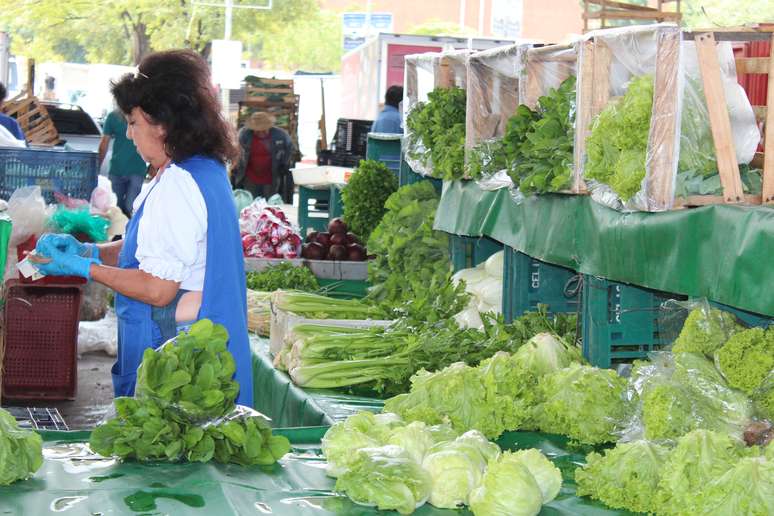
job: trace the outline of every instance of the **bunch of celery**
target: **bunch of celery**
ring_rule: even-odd
[[[298,291],[278,290],[273,293],[271,299],[272,306],[277,309],[314,319],[368,319],[383,318],[382,310],[354,299],[347,300],[337,299],[311,293]]]

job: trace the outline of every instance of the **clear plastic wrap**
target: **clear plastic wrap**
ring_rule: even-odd
[[[574,179],[574,139],[577,89],[576,80],[579,43],[565,45],[552,45],[526,49],[523,54],[523,63],[520,71],[519,88],[520,105],[508,124],[503,143],[508,150],[508,172],[515,185],[526,195],[553,192],[578,191]]]
[[[504,184],[500,181],[489,182],[490,178],[506,168],[502,145],[502,140],[509,118],[515,113],[519,103],[519,81],[524,53],[531,45],[522,44],[494,48],[472,54],[468,62],[467,79],[466,140],[465,160],[467,176],[487,185],[488,189],[495,189],[496,185],[507,187],[510,182]]]
[[[753,407],[751,401],[745,394],[730,387],[715,367],[713,362],[703,354],[688,352],[678,353],[661,352],[651,354],[651,360],[636,363],[631,375],[626,398],[633,403],[635,408],[622,427],[621,440],[626,442],[644,439],[659,441],[673,441],[691,431],[698,429],[712,430],[727,434],[741,440],[747,427],[753,419]]]
[[[664,341],[672,343],[672,352],[690,352],[701,353],[713,360],[715,352],[734,334],[743,328],[732,313],[712,307],[706,298],[699,298],[686,301],[668,300],[662,303],[659,312],[659,334]]]
[[[576,176],[586,181],[596,201],[622,211],[663,211],[685,203],[684,198],[696,195],[714,195],[722,193],[697,47],[693,41],[683,41],[683,32],[674,24],[655,25],[601,30],[588,33],[581,47],[576,152]],[[732,49],[728,43],[720,43],[714,49],[720,68],[720,79],[730,117],[733,144],[742,174],[745,192],[751,193],[760,190],[760,175],[749,171],[747,165],[751,161],[760,138],[752,107],[737,82]]]
[[[467,61],[471,51],[465,50],[453,50],[440,53],[430,53],[406,56],[404,102],[405,160],[414,172],[424,176],[455,178],[462,177],[464,170],[465,107],[464,93],[467,83]],[[441,128],[433,116],[416,123],[424,129],[425,134],[436,133],[436,140],[442,140],[441,143],[425,141],[426,137],[418,134],[412,122],[431,102],[432,93],[438,89],[456,89],[463,90],[459,94],[461,105],[449,112],[445,111],[439,118],[444,122]],[[447,161],[441,166],[434,163],[434,157]],[[445,147],[442,153],[438,151],[441,146]]]

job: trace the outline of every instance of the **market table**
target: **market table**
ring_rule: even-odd
[[[384,402],[380,399],[343,394],[334,390],[312,389],[303,389],[294,385],[287,374],[274,368],[269,353],[269,343],[267,339],[252,337],[251,342],[253,354],[253,369],[254,403],[255,409],[270,417],[274,427],[292,427],[325,426],[344,419],[357,412],[364,410],[380,412]]]
[[[516,204],[507,189],[484,191],[473,181],[444,182],[443,192],[435,221],[435,228],[449,233],[472,237],[487,236],[537,259],[588,274],[668,292],[706,298],[738,308],[774,317],[774,296],[770,295],[773,284],[769,261],[774,250],[774,209],[763,206],[716,205],[658,213],[622,213],[594,202],[589,196],[553,195],[531,196]]]
[[[344,497],[333,493],[334,479],[326,477],[319,442],[326,428],[276,429],[293,443],[293,451],[273,467],[244,467],[233,465],[118,462],[93,455],[85,444],[89,437],[88,432],[43,432],[45,461],[40,470],[29,480],[0,488],[0,514],[33,515],[64,513],[68,515],[171,514],[182,516],[191,514],[246,515],[272,514],[285,515],[315,515],[332,514],[348,516],[378,514],[376,510],[356,505]],[[573,469],[583,459],[583,455],[570,451],[564,437],[515,431],[504,435],[498,443],[510,449],[537,447],[553,459],[563,473],[565,483],[557,499],[543,508],[541,515],[610,515],[629,513],[606,509],[595,502],[574,496]],[[470,515],[468,511],[440,510],[426,504],[414,513],[419,516]]]

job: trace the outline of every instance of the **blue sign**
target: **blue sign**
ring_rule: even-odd
[[[369,35],[381,32],[391,32],[393,25],[393,17],[392,13],[380,12],[373,13],[357,12],[348,12],[342,14],[343,49],[347,52],[359,46],[364,43]]]

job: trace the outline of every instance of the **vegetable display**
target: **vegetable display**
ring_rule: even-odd
[[[315,260],[356,261],[365,261],[367,257],[367,250],[363,246],[360,239],[353,233],[348,231],[348,225],[340,218],[334,218],[328,223],[328,232],[312,232],[306,237],[306,242],[302,247],[301,256],[306,259]]]
[[[762,386],[765,380],[774,369],[774,329],[751,328],[735,334],[718,350],[717,355],[718,366],[730,385],[750,395]]]
[[[271,292],[282,289],[287,290],[297,290],[309,292],[313,292],[320,289],[317,279],[308,267],[300,266],[295,266],[287,261],[268,267],[262,271],[258,272],[248,272],[246,275],[247,288],[258,291]]]
[[[239,221],[244,255],[248,257],[267,258],[295,258],[299,256],[302,242],[301,237],[296,229],[294,229],[281,209],[267,206],[264,202],[255,202],[242,210]]]
[[[36,432],[19,428],[18,424],[14,417],[4,409],[0,408],[0,485],[8,485],[19,480],[27,479],[39,469],[43,463],[42,448],[42,439]]]
[[[644,178],[654,90],[653,77],[649,75],[643,75],[632,79],[624,96],[619,102],[612,102],[600,113],[593,123],[591,132],[587,140],[587,157],[584,174],[586,179],[592,179],[609,186],[623,201],[627,201],[639,191]]]
[[[432,177],[447,179],[460,179],[464,173],[464,149],[465,137],[466,93],[464,89],[454,88],[437,88],[428,94],[428,101],[416,104],[407,116],[407,134],[410,141],[410,158],[422,162]]]
[[[89,443],[92,451],[105,456],[116,456],[124,459],[205,462],[212,460],[247,465],[271,465],[291,449],[286,437],[272,435],[268,419],[252,409],[234,405],[240,386],[232,379],[235,369],[233,356],[227,351],[228,334],[225,327],[204,319],[193,324],[188,333],[182,333],[157,350],[146,349],[138,373],[135,398],[119,397],[114,400],[116,415],[93,430]]]
[[[387,199],[385,206],[387,210],[383,218],[369,238],[368,247],[376,257],[368,265],[368,278],[373,287],[367,298],[391,308],[420,297],[430,286],[446,284],[450,269],[449,245],[446,233],[432,229],[439,200],[437,193],[429,181],[421,181],[400,188]]]
[[[702,306],[691,311],[686,319],[680,334],[674,342],[672,348],[672,352],[689,352],[704,353],[708,358],[712,358],[714,354],[728,339],[732,335],[742,328],[737,324],[734,316],[727,312],[713,308]]]
[[[355,169],[349,180],[341,192],[344,208],[343,217],[351,230],[365,241],[367,241],[371,233],[380,222],[385,212],[385,202],[390,195],[398,189],[398,181],[396,175],[381,162],[374,160],[363,160]]]
[[[508,154],[509,167],[508,172],[515,185],[525,194],[552,192],[560,191],[570,187],[572,180],[573,163],[576,80],[575,76],[570,76],[556,89],[552,88],[543,96],[539,98],[536,113],[529,112],[521,106],[514,117],[525,117],[508,125],[508,129],[514,131],[518,128],[526,131],[522,136],[506,134],[507,150],[515,143],[520,143],[513,154]]]

